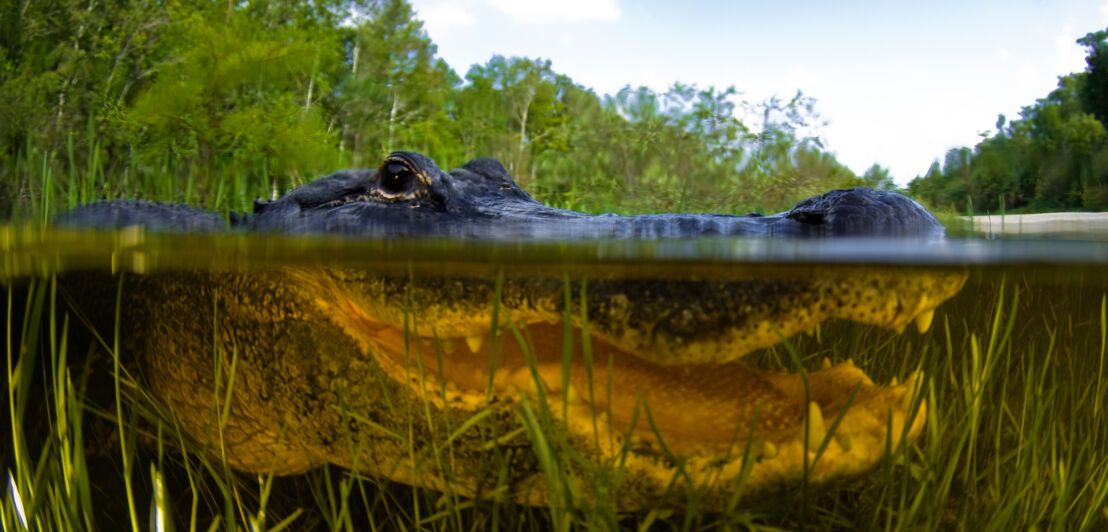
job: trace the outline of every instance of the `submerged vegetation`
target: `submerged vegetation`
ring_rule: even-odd
[[[920,440],[886,460],[884,467],[859,481],[818,491],[801,489],[751,507],[705,513],[692,497],[685,511],[658,510],[619,514],[602,499],[584,498],[563,471],[578,456],[556,433],[538,429],[551,420],[541,401],[520,409],[521,422],[535,431],[528,437],[563,505],[547,509],[506,504],[491,498],[472,499],[409,487],[328,466],[291,478],[235,473],[175,427],[171,413],[158,406],[120,362],[118,330],[89,336],[82,316],[67,305],[63,284],[47,278],[6,292],[8,342],[5,374],[12,433],[3,455],[7,483],[0,519],[5,530],[156,528],[161,522],[174,523],[177,530],[231,530],[388,529],[398,525],[433,530],[616,528],[711,529],[998,529],[1097,530],[1108,524],[1108,402],[1106,286],[1093,268],[1063,270],[974,270],[964,292],[939,308],[934,327],[927,334],[897,333],[846,322],[829,322],[816,333],[755,354],[758,365],[817,368],[824,356],[837,362],[851,357],[880,383],[922,369],[928,420]],[[434,452],[448,457],[455,432],[439,426],[442,437]],[[411,424],[439,423],[417,409],[408,413]],[[618,486],[618,478],[591,479],[599,485]],[[465,426],[486,423],[478,415]]]
[[[186,202],[219,211],[248,209],[254,198],[271,196],[341,168],[373,165],[393,149],[425,152],[447,170],[484,155],[501,159],[521,185],[547,204],[590,211],[781,211],[796,201],[833,188],[864,184],[893,188],[887,170],[876,165],[859,177],[822,149],[818,136],[822,124],[813,99],[802,94],[758,102],[741,101],[737,90],[677,84],[663,93],[628,86],[614,95],[599,96],[556,70],[549,60],[495,56],[460,75],[436,55],[436,49],[405,0],[358,0],[217,2],[208,0],[103,2],[88,10],[85,2],[55,0],[11,5],[0,10],[0,206],[0,216],[28,219],[96,199],[139,197]]]

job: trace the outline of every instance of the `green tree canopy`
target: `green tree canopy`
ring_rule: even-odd
[[[934,168],[926,175],[913,180],[909,187],[909,192],[935,205],[948,205],[963,211],[972,208],[977,211],[1020,208],[1041,209],[1108,209],[1108,146],[1105,127],[1108,108],[1108,31],[1096,31],[1076,40],[1087,49],[1086,71],[1060,77],[1057,88],[1034,104],[1023,108],[1018,119],[1009,121],[1004,115],[998,117],[996,134],[986,137],[974,148],[961,148],[948,152],[941,170],[936,172]]]
[[[140,196],[202,204],[215,209],[248,209],[254,197],[276,195],[316,177],[347,166],[369,166],[394,149],[418,149],[449,169],[479,155],[502,159],[517,179],[543,202],[592,211],[701,210],[736,211],[785,209],[799,199],[836,187],[872,183],[890,187],[887,171],[877,167],[861,179],[822,149],[815,100],[798,92],[793,98],[744,103],[735,88],[698,87],[679,83],[661,93],[641,86],[601,97],[557,71],[548,59],[497,56],[467,69],[464,79],[443,61],[406,0],[259,0],[255,1],[175,0],[164,2],[116,1],[95,5],[68,0],[47,0],[0,6],[0,141],[0,190],[7,199],[0,211],[50,204],[68,206],[93,199]],[[1089,123],[1061,121],[1059,139],[1094,159],[1104,134]]]

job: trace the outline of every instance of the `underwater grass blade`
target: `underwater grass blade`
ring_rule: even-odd
[[[116,412],[116,420],[121,446],[120,451],[121,455],[125,493],[132,530],[139,530],[139,523],[132,482],[132,478],[134,466],[134,448],[124,442],[131,442],[134,435],[133,427],[124,427],[123,402],[121,398],[122,368],[120,354],[120,347],[122,319],[123,284],[124,276],[121,274],[117,288],[112,347],[111,352]]]
[[[1104,368],[1106,349],[1108,346],[1108,295],[1102,294],[1100,314],[1100,346],[1098,364],[1096,390],[1093,403],[1093,416],[1094,422],[1099,422],[1102,411],[1108,406],[1104,404],[1108,397],[1104,396],[1103,385],[1106,379]]]
[[[586,380],[588,384],[588,404],[595,404],[594,361],[592,348],[588,309],[587,279],[581,278],[579,296],[580,306],[581,352],[586,374]],[[594,444],[600,446],[599,435],[599,430],[597,416],[593,415],[592,422]],[[611,445],[612,434],[609,430],[609,445]],[[609,379],[611,374],[609,371]]]
[[[568,419],[568,412],[571,388],[570,383],[571,370],[573,362],[573,339],[574,333],[572,303],[572,293],[569,275],[568,271],[563,271],[563,326],[561,379],[562,399],[562,419]]]
[[[44,283],[32,281],[28,289],[29,296],[25,303],[23,324],[18,354],[13,351],[12,340],[12,328],[14,295],[11,289],[7,290],[6,349],[6,361],[8,408],[11,425],[11,462],[8,466],[8,495],[4,512],[6,522],[16,523],[25,531],[38,522],[35,510],[36,492],[35,470],[28,448],[24,431],[26,414],[33,375],[34,361],[38,353],[37,344],[46,290]]]
[[[499,317],[501,300],[503,292],[504,276],[502,268],[496,274],[491,308],[489,348],[488,383],[486,387],[486,401],[491,400],[494,389],[494,378],[498,365],[499,344],[498,338],[500,323]]]

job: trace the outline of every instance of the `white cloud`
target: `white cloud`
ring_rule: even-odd
[[[488,0],[489,5],[511,16],[516,23],[539,22],[560,22],[590,20],[617,20],[622,16],[617,0],[561,0],[557,1],[541,0]]]
[[[1059,74],[1067,73],[1084,70],[1085,64],[1085,49],[1075,42],[1081,35],[1078,34],[1073,19],[1067,20],[1056,39],[1058,58],[1057,70]]]
[[[1101,25],[1108,24],[1108,2],[1107,2],[1099,8],[1102,17],[1101,20]]]
[[[473,15],[471,5],[453,0],[447,0],[419,9],[416,16],[424,22],[424,27],[432,37],[439,37],[450,32],[455,27],[470,27],[475,25],[477,21]]]

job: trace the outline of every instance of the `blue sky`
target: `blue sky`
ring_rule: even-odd
[[[1015,118],[1020,109],[1054,89],[1059,75],[1084,69],[1084,52],[1074,41],[1085,34],[1108,26],[1108,0],[1021,0],[969,2],[831,1],[786,1],[743,2],[587,0],[532,1],[504,0],[410,0],[442,57],[463,77],[471,64],[485,62],[494,54],[552,59],[553,69],[602,94],[616,92],[625,85],[645,85],[662,92],[677,81],[700,86],[736,87],[742,100],[759,101],[775,94],[788,99],[799,89],[818,100],[817,110],[830,123],[819,131],[828,148],[858,174],[876,162],[886,167],[901,185],[923,172],[950,147],[976,144],[980,132],[993,132],[999,112]]]

